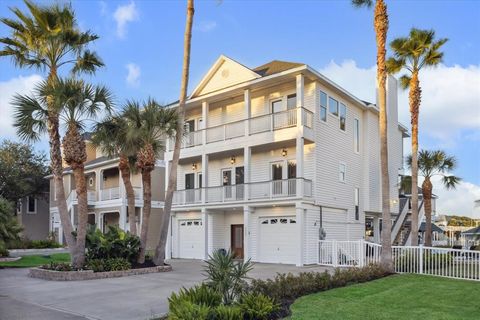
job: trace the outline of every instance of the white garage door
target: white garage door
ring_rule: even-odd
[[[259,262],[276,263],[295,264],[298,260],[298,240],[296,219],[295,216],[276,216],[274,217],[264,217],[259,219],[259,241],[258,245],[259,249]]]
[[[178,258],[204,259],[204,231],[201,219],[189,219],[187,220],[178,220],[179,228],[178,245],[179,251]]]

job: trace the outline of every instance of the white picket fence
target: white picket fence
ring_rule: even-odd
[[[395,272],[400,273],[413,273],[460,279],[473,280],[480,281],[480,251],[418,246],[392,246],[392,253]],[[380,263],[381,245],[362,240],[354,241],[319,240],[318,245],[318,264],[336,267],[361,267],[373,263]]]

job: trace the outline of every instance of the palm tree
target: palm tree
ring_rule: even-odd
[[[405,89],[409,88],[409,106],[411,115],[412,137],[411,141],[412,145],[412,163],[411,167],[412,183],[412,228],[411,245],[415,246],[418,245],[418,192],[417,188],[418,182],[418,134],[419,112],[421,101],[421,90],[419,76],[419,72],[423,67],[434,66],[442,63],[443,53],[439,50],[443,44],[447,42],[447,39],[434,40],[436,33],[432,30],[423,30],[412,28],[408,37],[403,37],[393,40],[390,45],[394,55],[387,60],[387,68],[388,72],[394,74],[404,70],[407,72],[400,77],[400,84]]]
[[[47,81],[50,85],[58,81],[57,73],[60,68],[69,65],[71,73],[93,73],[103,64],[96,54],[88,50],[87,46],[99,37],[89,31],[80,31],[77,25],[73,9],[67,4],[63,5],[55,4],[47,6],[39,6],[29,1],[24,1],[29,11],[25,13],[17,8],[10,9],[17,19],[4,18],[0,19],[11,31],[10,37],[0,38],[0,43],[4,45],[0,52],[0,56],[6,56],[11,57],[15,65],[22,68],[34,68],[41,71],[46,70],[48,74]],[[62,158],[60,146],[59,121],[59,107],[54,105],[53,99],[48,99],[46,113],[43,124],[31,123],[35,126],[44,126],[49,137],[51,166],[55,187],[56,197],[62,226],[67,244],[72,252],[76,246],[76,241],[72,233],[73,229],[68,212],[63,183],[63,177]],[[27,131],[19,136],[28,137]]]
[[[386,41],[389,23],[387,10],[387,6],[383,0],[376,0],[374,11],[374,29],[376,34],[377,54],[377,82],[378,92],[379,114],[380,148],[381,176],[382,204],[382,251],[381,256],[382,264],[388,269],[393,270],[393,265],[391,247],[391,231],[390,194],[390,187],[388,163],[387,125],[386,98],[386,80],[387,76],[386,65]],[[373,0],[352,0],[352,4],[357,7],[371,7],[373,4]]]
[[[122,117],[127,121],[127,127],[126,140],[130,143],[138,145],[138,150],[136,156],[136,166],[140,170],[142,178],[143,194],[143,208],[140,237],[141,243],[141,248],[138,260],[139,263],[144,263],[146,250],[149,221],[151,210],[151,173],[154,169],[159,153],[163,150],[163,146],[159,140],[173,136],[177,125],[177,117],[176,110],[161,107],[155,100],[150,99],[142,106],[137,102],[130,101],[125,106],[122,113]]]
[[[191,47],[192,28],[194,13],[194,0],[188,0],[187,3],[186,24],[184,38],[184,47],[181,85],[179,103],[177,111],[178,120],[177,123],[174,150],[171,165],[169,166],[170,170],[168,174],[168,185],[165,199],[164,212],[160,225],[160,238],[155,251],[154,262],[157,265],[164,265],[166,244],[170,219],[173,196],[177,182],[177,171],[184,128],[185,110],[185,105],[187,97]]]
[[[59,79],[51,86],[48,81],[44,81],[34,90],[35,96],[16,95],[11,103],[17,107],[15,115],[15,124],[18,134],[27,140],[36,140],[48,130],[45,124],[51,111],[49,104],[53,104],[59,117],[66,125],[66,133],[63,139],[64,161],[72,168],[75,178],[78,203],[78,225],[75,246],[70,249],[72,253],[72,265],[79,267],[83,266],[85,258],[85,241],[88,210],[87,190],[84,171],[84,164],[87,159],[86,146],[81,134],[84,130],[87,121],[95,119],[102,110],[111,111],[112,105],[110,92],[104,87],[87,84],[80,80],[70,79],[66,80]]]
[[[426,227],[425,231],[426,233],[424,242],[426,246],[432,246],[432,233],[431,220],[432,206],[431,202],[433,185],[432,186],[431,178],[435,176],[441,176],[443,184],[446,189],[455,189],[458,184],[461,180],[461,178],[447,174],[456,168],[457,162],[455,156],[448,156],[444,151],[440,150],[431,151],[427,150],[420,150],[418,154],[418,167],[420,175],[424,177],[424,180],[422,184],[422,192],[424,204],[426,221]],[[407,159],[407,165],[411,168],[413,164],[413,155],[410,155]],[[412,186],[412,189],[417,189]]]
[[[136,235],[137,233],[135,207],[135,196],[133,187],[131,181],[131,172],[135,171],[136,154],[138,147],[136,144],[128,143],[126,137],[127,131],[127,121],[119,115],[114,115],[95,125],[92,141],[95,145],[101,148],[102,152],[111,158],[119,156],[119,169],[125,188],[127,199],[127,206],[128,208],[130,233]]]

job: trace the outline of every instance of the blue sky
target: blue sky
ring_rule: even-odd
[[[274,59],[307,63],[363,99],[374,101],[375,41],[372,23],[373,10],[352,8],[350,1],[225,1],[196,1],[192,49],[190,90],[194,87],[220,54],[224,54],[250,67],[254,67]],[[411,27],[433,28],[439,37],[446,37],[450,39],[444,47],[445,55],[444,64],[437,69],[425,71],[421,122],[420,143],[426,148],[441,148],[457,156],[460,165],[456,173],[466,181],[457,194],[469,193],[471,198],[480,196],[480,1],[426,1],[387,1],[390,19],[389,41],[396,37],[406,35]],[[79,25],[82,29],[90,29],[101,37],[93,47],[107,65],[89,80],[93,82],[107,84],[115,94],[119,103],[128,98],[143,99],[151,96],[164,103],[177,100],[179,92],[185,18],[185,1],[73,1],[73,6],[77,13]],[[9,108],[5,100],[13,89],[26,90],[35,79],[34,75],[44,76],[37,71],[15,69],[8,59],[0,59],[0,103],[3,110]],[[21,1],[0,0],[0,17],[12,16],[7,7],[24,5]],[[409,124],[406,94],[402,93],[399,100],[400,118],[405,124]],[[13,131],[9,127],[8,119],[0,120],[0,134],[11,138]],[[453,199],[451,206],[445,205],[445,211],[456,210]],[[0,25],[0,37],[7,34],[6,28]],[[45,148],[46,144],[41,142],[36,148]]]

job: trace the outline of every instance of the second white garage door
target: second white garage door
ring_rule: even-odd
[[[265,217],[259,219],[259,240],[258,247],[259,249],[258,262],[274,263],[296,264],[298,257],[298,240],[296,219],[295,216],[283,216],[279,217]]]
[[[178,258],[203,259],[204,257],[204,231],[201,219],[190,219],[186,220],[179,220],[178,223],[179,227],[178,244],[179,251]]]

